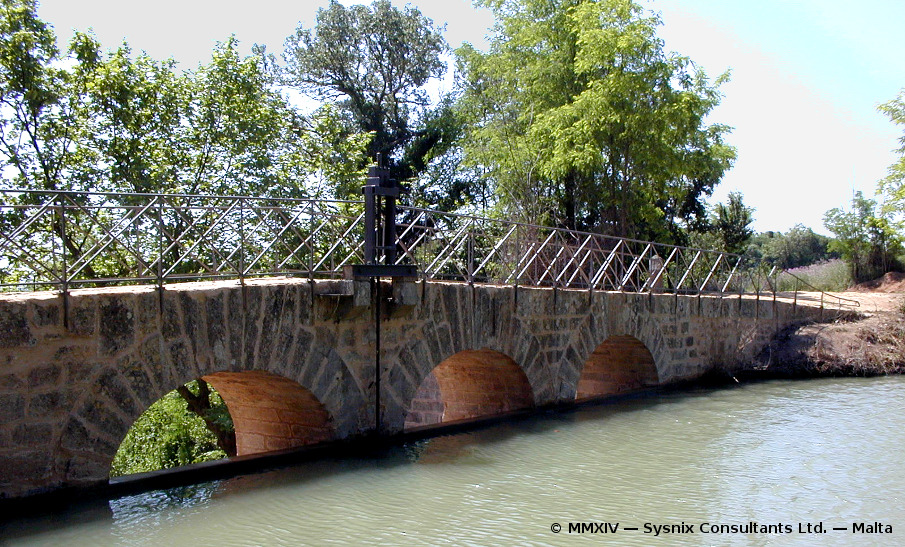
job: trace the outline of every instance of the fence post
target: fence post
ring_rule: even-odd
[[[63,306],[63,320],[65,329],[69,330],[69,314],[70,304],[68,262],[67,257],[68,238],[66,230],[66,208],[65,199],[63,194],[58,194],[60,231],[61,247],[61,273],[60,277],[61,287],[61,294]]]
[[[308,209],[308,220],[309,226],[306,239],[307,253],[307,261],[308,279],[310,285],[314,283],[313,271],[314,261],[314,249],[313,242],[315,226],[315,215],[313,201],[308,199],[307,203]]]
[[[163,317],[164,309],[163,285],[164,279],[164,263],[163,265],[165,251],[164,244],[163,202],[159,194],[155,198],[157,201],[157,245],[158,253],[156,273],[156,288],[158,295],[158,311],[159,317]]]
[[[158,252],[156,280],[158,288],[161,292],[163,289],[163,271],[164,251],[165,253],[164,244],[163,201],[159,198],[161,196],[157,196],[158,203],[157,210],[157,222],[158,220],[157,233]]]
[[[824,292],[820,291],[820,320],[822,323],[824,316]]]
[[[469,218],[468,242],[467,245],[467,268],[466,272],[467,276],[467,280],[470,285],[473,285],[474,281],[474,219]]]
[[[244,275],[245,273],[245,249],[246,245],[245,240],[245,216],[244,211],[245,197],[243,196],[238,197],[240,205],[240,218],[239,227],[240,235],[239,270],[238,272],[240,285],[244,287],[245,283]]]
[[[793,317],[797,311],[797,297],[799,286],[799,282],[797,277],[795,277],[795,283],[793,297]]]

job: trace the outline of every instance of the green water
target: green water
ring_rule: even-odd
[[[658,395],[564,413],[550,413],[477,431],[437,438],[393,450],[379,457],[323,461],[184,488],[152,492],[74,508],[66,513],[0,523],[0,543],[14,545],[217,545],[778,545],[905,545],[905,377],[757,383],[730,388]],[[773,533],[702,533],[701,524],[742,526],[751,522],[774,526]],[[892,534],[853,533],[855,523],[892,525]],[[662,534],[645,533],[645,525],[691,526],[691,532]],[[618,531],[604,534],[602,523],[619,524]],[[586,522],[585,533],[576,533],[574,525]],[[822,522],[823,534],[807,533]],[[562,526],[561,533],[553,533],[554,522]]]

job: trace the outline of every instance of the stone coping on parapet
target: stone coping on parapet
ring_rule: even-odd
[[[153,284],[137,284],[133,285],[117,285],[102,287],[70,288],[68,292],[71,296],[94,295],[141,294],[151,293],[158,290],[158,286]],[[205,290],[240,287],[243,283],[235,278],[226,280],[192,281],[165,284],[161,286],[164,290],[173,292]],[[0,300],[14,301],[19,300],[49,300],[59,297],[61,291],[20,291],[0,292]],[[250,286],[289,285],[300,285],[309,283],[309,278],[274,276],[275,277],[251,278],[245,280],[244,284]],[[314,280],[316,284],[335,283],[340,280]]]
[[[304,285],[314,282],[316,294],[351,294],[350,289],[341,286],[352,282],[344,279],[310,279],[306,277],[278,276],[247,278],[243,281],[235,279],[176,282],[162,285],[163,290],[175,292],[233,288],[241,286]],[[827,293],[828,298],[821,299],[820,291],[800,291],[795,292],[776,292],[775,300],[811,307],[839,308],[835,300],[838,295]],[[159,286],[152,284],[118,285],[104,287],[72,288],[68,291],[70,296],[129,294],[144,294],[157,291]],[[0,293],[0,301],[48,301],[59,297],[60,291],[13,291]],[[774,299],[773,294],[730,293],[716,294],[680,294],[684,297],[754,299]],[[542,290],[557,290],[587,292],[587,288],[542,287],[523,285],[508,285],[489,283],[474,283],[474,285],[493,287],[515,287],[519,289]],[[441,280],[430,280],[430,283],[456,285],[468,284],[463,281]],[[678,296],[674,293],[664,292],[644,293],[656,296]],[[847,293],[843,298],[856,299],[859,293]],[[595,292],[622,293],[625,291],[610,291],[595,290]],[[424,281],[419,278],[416,283]]]

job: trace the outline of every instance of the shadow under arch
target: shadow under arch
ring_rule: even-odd
[[[255,370],[239,372],[218,372],[201,377],[217,390],[227,407],[235,427],[237,456],[241,456],[295,448],[334,439],[335,435],[331,416],[324,406],[311,391],[294,381],[279,375],[264,371]]]
[[[576,391],[576,400],[581,401],[625,393],[659,385],[659,377],[653,355],[643,342],[630,335],[615,335],[609,337],[592,352],[582,368]]]
[[[463,350],[449,357],[436,366],[424,379],[415,394],[407,412],[404,429],[493,416],[534,407],[534,395],[526,374],[513,359],[504,354],[487,348],[476,350]]]

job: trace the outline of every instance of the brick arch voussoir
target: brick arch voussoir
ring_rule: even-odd
[[[561,401],[569,401],[574,400],[577,386],[586,360],[600,342],[609,336],[605,321],[595,321],[593,316],[589,314],[572,335],[567,343],[560,361],[559,376],[559,397]]]
[[[156,355],[147,361],[140,355],[128,355],[111,366],[100,367],[91,378],[91,389],[87,389],[74,401],[71,413],[60,429],[55,468],[62,471],[63,481],[68,484],[88,483],[106,480],[109,476],[110,466],[124,438],[135,422],[152,404],[176,387],[168,388],[161,381],[162,376],[168,377],[173,371],[165,370],[168,365],[157,360]]]
[[[567,361],[568,375],[563,375],[563,383],[569,382],[567,387],[563,388],[571,397],[575,396],[583,367],[593,351],[608,339],[615,336],[631,336],[644,345],[653,359],[658,379],[662,380],[666,371],[671,368],[671,359],[660,324],[656,319],[647,314],[631,311],[623,321],[615,325],[604,321],[587,321],[570,344],[578,358]]]
[[[369,419],[366,389],[360,382],[352,369],[337,349],[336,339],[323,333],[314,333],[313,337],[302,337],[298,342],[289,365],[279,364],[264,368],[294,381],[312,393],[325,407],[332,419],[337,438],[344,438],[368,427]]]
[[[420,334],[386,361],[395,363],[386,378],[390,380],[386,388],[393,395],[385,398],[384,427],[390,431],[402,431],[408,413],[419,389],[436,368],[448,359],[464,351],[479,350],[490,350],[506,357],[514,362],[525,376],[531,389],[535,404],[537,400],[536,386],[541,385],[540,372],[543,368],[542,361],[529,360],[530,369],[513,354],[519,349],[519,341],[513,340],[502,348],[490,343],[485,347],[470,348],[465,345],[463,340],[451,340],[451,348],[443,343],[444,337],[432,321],[426,321],[421,325]],[[522,355],[526,355],[529,345],[533,350],[533,358],[540,354],[540,345],[534,337],[530,336],[534,342],[533,346],[527,343]]]
[[[331,414],[312,391],[293,380],[281,375],[261,370],[236,372],[218,372],[203,378],[217,390],[229,409],[235,426],[237,452],[239,456],[296,448],[309,444],[328,441],[335,439],[335,430]]]

